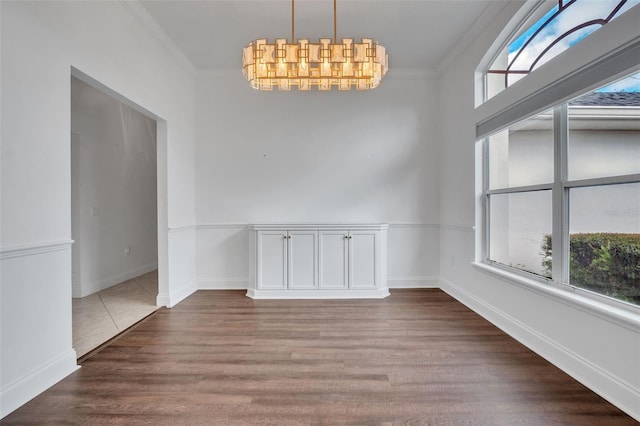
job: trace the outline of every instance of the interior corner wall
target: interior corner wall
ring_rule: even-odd
[[[157,269],[158,246],[157,241],[157,196],[156,121],[76,78],[71,78],[71,139],[72,237],[74,243],[72,247],[73,297],[84,297],[132,278]]]
[[[482,57],[504,26],[517,10],[517,5],[507,5],[498,19],[476,36],[473,43],[453,60],[439,79],[439,95],[441,134],[440,180],[441,184],[440,215],[443,219],[440,252],[440,276],[442,289],[470,307],[527,346],[640,421],[640,369],[637,362],[640,357],[640,329],[621,323],[586,307],[564,302],[560,299],[488,273],[474,267],[476,236],[473,228],[477,199],[475,176],[480,173],[476,168],[476,155],[478,151],[475,138],[477,112],[474,108],[475,71]]]
[[[193,226],[195,218],[195,134],[195,73],[178,61],[169,48],[147,29],[125,2],[20,1],[0,3],[1,194],[0,267],[0,417],[4,416],[76,369],[76,354],[72,347],[71,303],[70,90],[72,67],[89,76],[154,116],[161,122],[158,151],[166,193],[158,194],[168,210],[157,212],[173,228]],[[165,280],[160,289],[168,303],[195,288],[195,231],[183,232],[179,238],[172,238],[164,228],[158,238],[168,239],[169,251],[184,253],[192,258],[169,257]]]
[[[227,71],[202,72],[198,77],[197,114],[196,204],[197,224],[197,271],[199,288],[247,288],[248,270],[247,223],[389,223],[389,282],[392,287],[437,286],[439,247],[438,172],[436,122],[437,105],[434,98],[436,83],[432,73],[421,71],[390,71],[376,90],[340,92],[256,91],[249,86],[239,70]]]

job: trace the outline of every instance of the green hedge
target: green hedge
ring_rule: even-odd
[[[590,233],[570,234],[570,281],[572,285],[632,303],[640,305],[640,234]],[[552,244],[550,235],[545,235],[542,246],[542,265],[547,273],[551,271],[551,262]]]

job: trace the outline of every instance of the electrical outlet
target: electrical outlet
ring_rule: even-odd
[[[99,216],[99,211],[98,207],[91,207],[90,210],[90,215],[93,216]]]
[[[125,256],[129,256],[131,249],[128,245],[126,248],[125,246],[124,252]]]

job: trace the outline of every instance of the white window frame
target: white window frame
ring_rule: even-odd
[[[607,299],[607,303],[626,306],[640,311],[640,305],[636,305],[582,288],[570,283],[569,276],[569,191],[573,188],[593,187],[634,183],[640,183],[640,173],[632,174],[573,180],[568,179],[569,110],[567,102],[553,108],[553,128],[554,174],[552,183],[491,189],[489,179],[489,137],[482,139],[483,147],[483,181],[482,202],[484,230],[483,235],[483,251],[482,262],[497,268],[531,279],[549,284],[575,292],[588,294],[590,297]],[[525,193],[545,190],[550,190],[552,195],[552,238],[553,243],[552,258],[552,274],[549,278],[498,262],[490,259],[490,210],[491,206],[490,197],[497,194]]]
[[[631,175],[568,181],[566,171],[568,124],[565,119],[563,127],[554,126],[554,138],[560,138],[564,142],[554,144],[554,180],[552,186],[552,207],[553,223],[552,234],[554,238],[552,279],[546,279],[538,275],[488,261],[488,252],[487,177],[486,138],[516,123],[540,113],[565,104],[570,100],[640,70],[640,30],[637,25],[640,20],[640,5],[637,5],[581,42],[544,64],[531,74],[489,99],[484,96],[486,89],[476,90],[476,139],[480,149],[476,150],[477,170],[476,259],[475,266],[510,282],[557,297],[576,306],[601,312],[626,324],[636,324],[640,315],[640,307],[567,284],[568,280],[568,193],[570,188],[636,182],[640,175]],[[476,70],[476,75],[482,75],[493,60],[493,55],[487,53]],[[493,53],[506,42],[513,30],[503,33],[490,49]],[[485,84],[485,79],[475,79],[478,84]],[[519,19],[526,19],[527,14],[519,13]],[[567,115],[566,110],[553,113]],[[527,187],[509,188],[518,191]]]

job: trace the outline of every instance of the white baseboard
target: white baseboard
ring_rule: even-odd
[[[75,350],[70,350],[35,369],[28,374],[16,381],[10,384],[0,391],[0,419],[6,416],[67,376],[80,368],[77,364],[77,355]]]
[[[158,269],[158,264],[156,262],[139,267],[125,272],[110,276],[101,280],[87,283],[82,283],[78,286],[73,287],[74,292],[73,297],[84,297],[113,286],[128,280]],[[80,294],[77,294],[79,288]]]
[[[406,288],[439,288],[439,278],[435,276],[402,276],[398,277],[388,277],[387,282],[389,288],[399,288],[397,289]]]
[[[371,290],[357,290],[353,289],[347,290],[329,290],[331,289],[323,290],[314,289],[304,290],[260,290],[248,289],[246,295],[251,298],[256,299],[345,299],[360,299],[364,298],[371,299],[380,299],[389,296],[389,289]]]
[[[165,306],[169,308],[173,307],[199,289],[196,288],[196,283],[192,281],[178,289],[169,293],[159,293],[157,297],[156,302],[157,306]]]
[[[249,279],[245,277],[223,277],[221,278],[204,278],[198,279],[198,290],[247,290],[249,281]]]
[[[163,306],[167,307],[170,303],[170,295],[167,293],[159,293],[156,298],[156,306],[161,307]]]
[[[450,281],[440,278],[440,288],[453,297],[544,358],[640,422],[640,390],[611,374],[572,351],[555,342],[507,314],[494,307]]]

